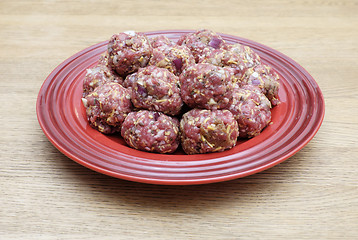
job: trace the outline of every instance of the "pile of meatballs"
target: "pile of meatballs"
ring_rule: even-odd
[[[82,99],[90,126],[105,134],[120,134],[130,147],[144,151],[160,153],[174,153],[180,145],[186,154],[197,154],[224,151],[235,146],[238,138],[251,138],[258,135],[271,121],[271,108],[278,104],[279,76],[271,67],[262,63],[259,55],[249,47],[241,44],[228,44],[218,33],[205,29],[183,34],[176,43],[162,34],[149,38],[143,33],[131,31],[115,34],[110,38],[107,51],[100,57],[96,66],[87,70],[83,83],[83,94]]]

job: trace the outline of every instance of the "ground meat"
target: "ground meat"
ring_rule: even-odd
[[[278,83],[279,78],[278,74],[269,66],[267,65],[261,64],[259,65],[258,65],[253,68],[249,68],[245,73],[242,78],[240,85],[242,86],[247,85],[253,85],[259,87],[266,96],[271,102],[272,106],[279,104],[278,95],[279,85],[279,81]]]
[[[124,81],[123,84],[123,86],[131,91],[132,88],[134,83],[137,79],[137,73],[139,72],[134,72],[136,73],[133,73],[127,76]]]
[[[163,153],[172,153],[178,148],[179,144],[179,121],[176,119],[159,112],[150,111],[142,110],[138,112],[133,112],[129,113],[124,122],[122,126],[121,133],[122,136],[128,145],[133,148],[145,151]]]
[[[165,36],[163,35],[159,35],[149,39],[150,42],[152,47],[153,47],[153,49],[158,47],[165,46],[172,46],[176,45],[175,43]]]
[[[115,80],[115,82],[122,84],[123,82],[123,78],[119,76],[117,72],[111,67],[108,61],[109,61],[109,55],[107,50],[106,52],[101,55],[98,62],[98,65],[102,65],[108,68]]]
[[[247,68],[244,63],[244,61],[240,55],[223,49],[218,49],[211,51],[208,55],[202,56],[199,61],[201,63],[206,63],[216,65],[216,66],[228,68],[228,70],[232,72],[236,78],[235,82],[240,81]]]
[[[239,57],[241,60],[241,62],[246,69],[249,68],[254,67],[260,64],[261,64],[261,59],[259,55],[251,48],[248,46],[240,44],[228,44],[225,46],[225,50],[229,52],[229,55],[239,55]]]
[[[86,74],[83,83],[83,97],[87,96],[89,94],[97,87],[106,83],[112,82],[116,81],[115,80],[113,76],[109,70],[105,67],[100,65],[89,69],[86,69]]]
[[[271,119],[271,106],[270,102],[267,98],[261,91],[261,90],[254,86],[247,85],[240,88],[236,87],[234,91],[234,99],[232,105],[228,109],[233,115],[236,120],[237,120],[239,128],[239,137],[244,138],[250,138],[259,135],[264,128],[270,123]]]
[[[151,59],[148,65],[153,65],[158,67],[167,69],[175,75],[179,76],[184,69],[191,65],[195,64],[195,60],[190,50],[185,46],[181,46],[175,45],[177,46],[163,46],[153,49],[153,54]]]
[[[153,66],[148,66],[148,67],[140,69],[137,74],[136,79],[133,83],[132,92],[132,103],[136,108],[162,112],[169,115],[177,115],[180,111],[183,104],[180,94],[180,90],[178,86],[178,77],[173,74],[166,69]]]
[[[199,60],[199,62],[204,63],[208,63],[213,64],[217,66],[224,67],[230,67],[234,71],[235,77],[239,80],[241,79],[247,69],[254,67],[260,64],[261,60],[258,54],[253,51],[250,47],[239,44],[233,44],[231,45],[227,44],[224,49],[216,49],[210,52],[206,55],[202,55]]]
[[[152,52],[152,48],[149,41],[143,33],[131,32],[121,33],[113,35],[110,40],[108,46],[109,59],[108,60],[110,65],[119,75],[124,77],[129,74],[135,72],[140,68],[145,67],[148,63],[150,59]]]
[[[83,97],[87,95],[92,92],[95,88],[106,83],[113,82],[121,84],[123,83],[123,79],[118,75],[114,72],[108,64],[108,56],[105,52],[105,54],[101,55],[97,65],[95,67],[88,69],[87,70],[83,83]]]
[[[194,108],[217,109],[222,109],[228,107],[232,101],[234,84],[233,83],[233,76],[231,72],[226,69],[210,64],[195,64],[185,69],[179,78],[180,82],[182,99],[189,107]]]
[[[226,67],[239,68],[242,70],[245,68],[244,63],[244,59],[239,54],[223,49],[216,49],[212,51],[207,55],[201,57],[199,61],[201,63],[207,63],[222,67]]]
[[[194,109],[184,114],[180,122],[181,140],[181,145],[186,154],[192,154],[216,152],[220,152],[235,146],[238,135],[238,125],[231,112],[227,110],[208,110]]]
[[[179,45],[186,45],[192,52],[195,58],[195,61],[198,62],[201,57],[209,54],[212,50],[217,49],[224,48],[226,45],[225,41],[223,40],[221,36],[210,30],[204,29],[205,30],[200,30],[193,33],[189,33],[184,35],[180,37],[177,43]]]
[[[130,92],[118,83],[107,83],[98,87],[92,92],[84,98],[82,98],[83,103],[85,107],[88,120],[90,124],[93,128],[98,129],[101,133],[109,134],[120,131],[120,128],[124,120],[128,113],[132,111],[132,105],[130,99]]]

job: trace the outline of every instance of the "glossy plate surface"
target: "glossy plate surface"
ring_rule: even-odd
[[[179,151],[174,154],[170,155],[143,152],[129,148],[120,136],[106,136],[91,128],[87,122],[85,110],[81,102],[82,88],[82,83],[87,68],[93,67],[102,53],[106,50],[107,41],[92,46],[72,56],[57,67],[47,78],[41,88],[38,96],[36,109],[39,123],[45,134],[54,146],[71,159],[86,167],[104,174],[119,178],[133,181],[157,184],[185,185],[190,184],[202,184],[229,180],[253,174],[274,166],[287,159],[304,147],[314,136],[322,123],[324,115],[324,102],[321,90],[310,74],[294,61],[283,54],[264,45],[245,39],[229,35],[221,34],[228,43],[240,43],[250,46],[261,56],[263,62],[272,66],[280,76],[280,83],[279,98],[282,103],[272,109],[272,124],[266,128],[260,135],[249,140],[238,142],[237,146],[230,150],[218,153],[195,155],[186,155]],[[164,35],[173,40],[177,40],[181,35],[191,31],[158,31],[145,33],[150,37],[158,35]]]

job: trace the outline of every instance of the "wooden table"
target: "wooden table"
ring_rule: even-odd
[[[358,47],[358,0],[286,1],[235,1],[231,0],[215,1],[51,1],[1,0],[0,5],[0,26],[1,126],[0,149],[1,162],[0,185],[0,239],[358,239],[358,145],[357,141],[358,131]],[[125,181],[100,174],[81,166],[65,156],[50,143],[42,131],[37,121],[35,107],[37,95],[44,80],[57,65],[75,53],[91,45],[108,39],[112,34],[130,29],[138,31],[147,31],[173,29],[195,29],[208,28],[218,32],[244,37],[267,45],[287,55],[299,63],[315,78],[325,96],[326,112],[324,121],[319,131],[312,141],[298,153],[281,164],[260,173],[232,181],[198,186],[159,186]]]

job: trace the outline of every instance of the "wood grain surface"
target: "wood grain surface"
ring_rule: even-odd
[[[0,239],[358,239],[358,93],[358,27],[358,0],[283,1],[276,0],[260,1],[236,1],[232,0],[212,1],[113,1],[79,0],[51,1],[0,0],[0,82],[1,120],[0,151],[1,162],[0,175]],[[112,34],[126,30],[147,31],[174,29],[196,29],[205,28],[250,39],[264,44],[284,53],[299,63],[315,78],[323,93],[326,105],[326,115],[320,130],[310,143],[295,155],[279,165],[260,173],[237,180],[200,186],[158,186],[125,181],[100,174],[83,167],[66,157],[49,142],[38,124],[35,108],[37,95],[44,80],[56,66],[75,53],[91,45],[108,39]]]

